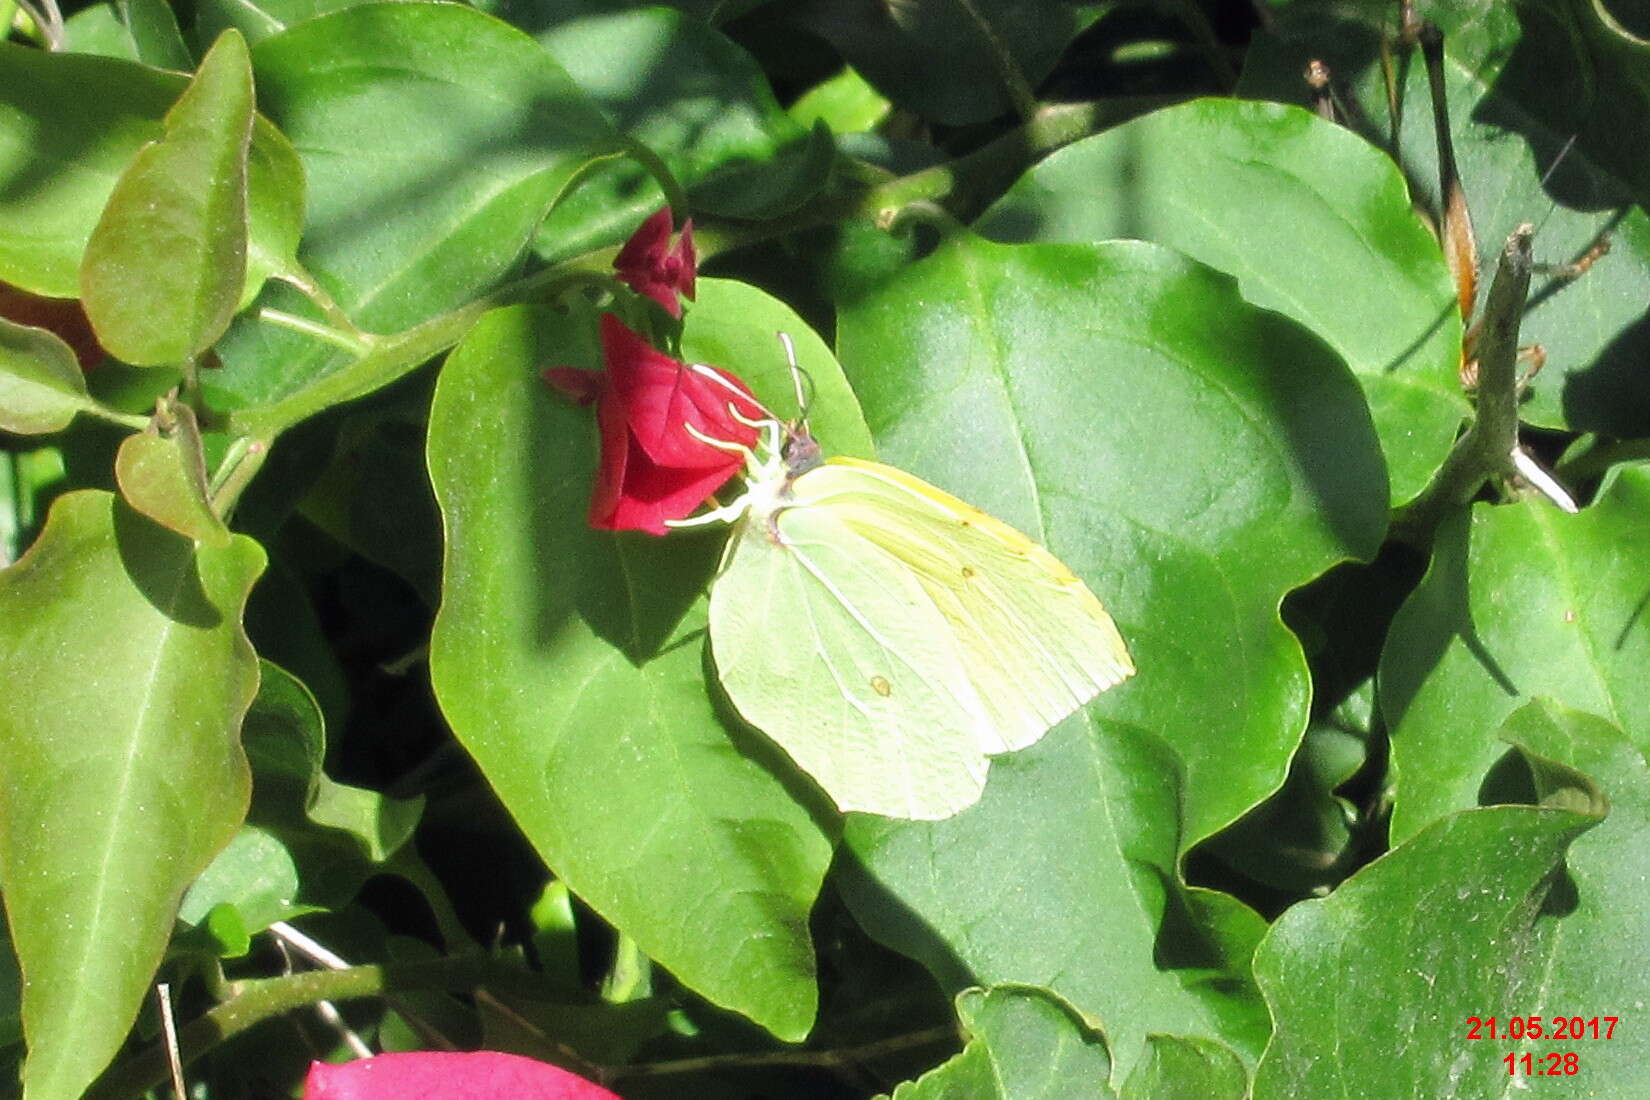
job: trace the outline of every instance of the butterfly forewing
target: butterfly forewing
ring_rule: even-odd
[[[748,518],[741,525],[729,563],[711,591],[712,646],[720,680],[740,715],[772,738],[833,798],[839,808],[916,819],[943,819],[978,800],[988,765],[974,743],[986,713],[944,620],[915,578],[844,527],[829,508],[781,511],[775,523],[782,542],[762,523]]]
[[[842,808],[917,819],[942,819],[974,803],[983,789],[989,755],[1023,747],[1133,669],[1117,629],[1091,592],[1057,559],[1015,529],[901,471],[875,463],[835,458],[791,480],[765,511],[748,513],[736,531],[729,559],[711,594],[711,634],[720,679],[739,713],[782,746]]]
[[[827,508],[853,533],[885,550],[914,576],[949,624],[961,650],[969,678],[981,694],[992,718],[980,732],[980,750],[993,753],[1023,748],[1082,705],[1134,672],[1127,651],[1110,617],[1084,583],[1048,551],[1007,524],[902,471],[876,463],[836,459],[798,480],[795,497]]]

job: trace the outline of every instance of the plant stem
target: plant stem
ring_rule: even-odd
[[[650,992],[651,962],[631,937],[621,931],[618,935],[613,962],[606,979],[602,993],[604,999],[612,1003],[625,1003],[647,996]]]
[[[334,329],[357,337],[360,344],[366,345],[365,335],[336,301],[305,268],[295,264],[291,271],[282,272],[278,277],[303,293],[323,314]]]
[[[719,1055],[615,1067],[607,1071],[606,1079],[614,1080],[772,1066],[801,1066],[831,1068],[862,1064],[883,1056],[912,1049],[957,1041],[957,1030],[951,1026],[941,1026],[891,1037],[855,1047],[824,1050],[797,1050]]]
[[[237,983],[234,998],[215,1007],[178,1030],[178,1046],[181,1064],[186,1066],[208,1050],[266,1020],[319,1002],[381,997],[394,992],[432,990],[463,991],[484,985],[518,990],[522,996],[544,998],[542,983],[532,974],[481,956],[461,956],[415,963],[358,966],[347,969],[314,971]],[[138,1100],[146,1090],[164,1082],[169,1070],[166,1049],[158,1045],[111,1066],[87,1092],[84,1100]]]
[[[1476,345],[1478,356],[1478,393],[1474,422],[1459,440],[1425,491],[1394,520],[1394,534],[1420,545],[1429,544],[1432,532],[1448,513],[1468,503],[1488,478],[1515,475],[1513,453],[1518,444],[1517,346],[1520,321],[1530,281],[1532,224],[1526,223],[1516,228],[1506,241],[1488,297]]]

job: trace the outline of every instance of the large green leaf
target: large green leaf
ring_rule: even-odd
[[[894,101],[931,121],[952,124],[976,123],[1003,113],[1015,105],[1008,89],[1012,80],[1033,88],[1048,74],[1069,43],[1108,8],[1108,4],[1058,0],[905,0],[901,3],[872,4],[854,0],[809,0],[797,6],[796,19],[830,42],[867,80]]]
[[[1116,1096],[1107,1083],[1112,1065],[1103,1036],[1091,1028],[1071,1006],[1049,991],[1032,987],[1001,986],[989,989],[968,989],[956,996],[958,1018],[969,1039],[962,1052],[920,1078],[900,1085],[892,1094],[893,1100],[1105,1100]]]
[[[1495,732],[1509,713],[1535,694],[1609,718],[1643,748],[1650,745],[1650,621],[1644,610],[1650,587],[1650,559],[1632,550],[1650,541],[1650,471],[1624,470],[1608,493],[1578,515],[1565,515],[1539,498],[1500,506],[1478,504],[1440,530],[1428,574],[1394,620],[1382,658],[1380,702],[1392,735],[1392,757],[1397,774],[1393,837],[1407,837],[1441,814],[1473,805],[1484,771],[1504,751]]]
[[[429,462],[448,537],[443,599],[431,643],[431,675],[442,710],[529,840],[560,879],[690,987],[791,1040],[807,1034],[815,1013],[814,964],[806,918],[830,858],[832,825],[797,800],[802,785],[778,752],[747,730],[730,730],[717,718],[703,663],[704,599],[722,541],[710,531],[666,538],[592,531],[585,520],[595,461],[593,417],[543,387],[537,369],[551,364],[597,365],[594,317],[516,306],[488,314],[448,359],[430,413]],[[783,307],[732,308],[753,291],[722,292],[706,280],[684,337],[685,354],[700,361],[708,347],[734,348],[768,341]],[[800,359],[818,384],[820,423],[849,449],[864,449],[863,435],[831,355],[793,314],[779,324],[798,338]],[[776,347],[755,371],[728,360],[774,408],[790,409],[789,381]]]
[[[716,171],[769,161],[784,147],[801,141],[806,134],[780,107],[759,66],[740,47],[704,23],[663,7],[591,15],[561,22],[537,34],[538,40],[621,131],[650,148],[685,186],[698,183]],[[556,210],[539,235],[539,251],[548,256],[560,256],[623,239],[664,200],[660,189],[638,163],[621,161],[605,166]]]
[[[1650,162],[1640,152],[1650,141],[1650,90],[1644,77],[1647,53],[1602,26],[1590,0],[1508,4],[1489,0],[1434,0],[1415,4],[1419,14],[1435,21],[1445,33],[1445,78],[1455,152],[1476,229],[1480,262],[1493,266],[1510,231],[1521,222],[1535,223],[1537,259],[1560,264],[1584,255],[1607,234],[1612,249],[1579,280],[1538,274],[1524,318],[1520,342],[1544,346],[1547,367],[1533,382],[1521,415],[1532,423],[1634,436],[1650,432],[1650,374],[1638,368],[1650,350],[1650,322],[1644,307],[1650,292],[1650,222],[1641,205],[1650,199]],[[1390,34],[1391,8],[1334,0],[1297,0],[1284,6],[1270,33],[1257,36],[1247,58],[1242,91],[1302,103],[1308,93],[1301,74],[1309,58],[1328,63],[1344,95],[1356,101],[1365,135],[1385,147],[1392,127],[1379,57],[1381,38]],[[1404,64],[1397,157],[1416,190],[1437,210],[1437,154],[1424,66],[1417,52]],[[1478,281],[1481,302],[1491,279],[1486,269]]]
[[[1342,557],[1371,554],[1383,532],[1388,493],[1373,430],[1357,384],[1334,353],[1287,320],[1242,302],[1232,281],[1167,250],[1144,244],[1002,246],[971,240],[952,243],[841,315],[841,352],[883,456],[1040,538],[1090,584],[1117,621],[1140,672],[1029,749],[997,758],[981,804],[945,822],[921,825],[851,817],[846,839],[865,867],[851,888],[856,913],[879,936],[922,959],[949,985],[1019,981],[1050,987],[1105,1027],[1122,1075],[1136,1063],[1148,1032],[1219,1038],[1253,1060],[1265,1038],[1266,1018],[1244,976],[1258,920],[1222,895],[1188,894],[1177,880],[1179,854],[1257,803],[1281,782],[1306,722],[1310,685],[1299,645],[1278,620],[1282,597]]]
[[[118,59],[39,51],[0,41],[0,278],[41,295],[68,298],[80,294],[79,270],[86,244],[118,179],[141,146],[162,136],[161,119],[187,85],[187,78]],[[248,256],[242,300],[250,298],[270,275],[290,269],[303,220],[304,185],[302,168],[290,143],[262,117],[255,123],[248,165]]]
[[[181,894],[230,837],[247,809],[250,776],[237,733],[257,685],[257,664],[240,626],[245,596],[265,563],[259,546],[241,535],[225,548],[200,547],[142,518],[108,493],[80,490],[57,499],[40,538],[23,558],[0,576],[0,681],[8,686],[0,705],[0,863],[11,930],[25,978],[24,1025],[31,1046],[24,1077],[28,1100],[75,1100],[117,1049],[134,1018],[166,945]]]
[[[254,116],[252,77],[246,43],[237,32],[227,32],[202,63],[186,90],[162,120],[163,137],[141,149],[117,181],[87,245],[80,272],[81,296],[100,343],[118,358],[137,365],[173,365],[198,355],[221,337],[240,298],[247,265],[247,162]]]
[[[532,38],[471,8],[449,3],[368,3],[303,22],[256,45],[253,56],[261,105],[298,147],[310,185],[302,257],[307,267],[360,327],[382,333],[395,333],[466,303],[495,285],[522,253],[535,227],[581,166],[596,156],[616,151],[620,140],[590,100]],[[227,369],[212,380],[228,402],[264,403],[319,381],[350,357],[339,348],[249,319],[236,325],[220,349]],[[309,308],[291,292],[273,287],[265,303],[300,312]]]
[[[1121,1100],[1247,1100],[1249,1081],[1243,1062],[1227,1047],[1216,1041],[1155,1034],[1147,1036],[1146,1053],[1129,1077],[1120,1094]]]
[[[1585,769],[1602,781],[1611,809],[1602,824],[1586,808],[1603,802],[1594,791],[1571,790],[1555,801],[1584,812],[1516,805],[1466,811],[1436,820],[1323,900],[1303,903],[1280,918],[1256,954],[1256,969],[1278,1028],[1256,1078],[1256,1099],[1339,1094],[1499,1097],[1543,1083],[1510,1078],[1504,1058],[1527,1054],[1544,1069],[1547,1052],[1577,1052],[1580,1073],[1575,1082],[1594,1095],[1630,1095],[1638,1088],[1649,1042],[1629,1021],[1650,994],[1644,938],[1622,933],[1650,919],[1644,889],[1650,809],[1650,772],[1642,752],[1602,719],[1537,701],[1515,712],[1501,732],[1522,748],[1530,770]],[[1621,1017],[1611,1041],[1553,1038],[1554,1019]],[[1516,1039],[1507,1036],[1509,1017],[1542,1017],[1543,1034]],[[1498,1019],[1494,1033],[1486,1023],[1475,1040],[1468,1032],[1470,1017]]]
[[[1448,452],[1468,407],[1458,379],[1462,332],[1454,291],[1438,246],[1413,211],[1404,178],[1388,158],[1358,137],[1303,110],[1265,103],[1208,98],[1156,112],[1060,150],[1028,171],[975,225],[985,236],[1008,241],[1099,241],[1121,236],[1164,243],[1237,278],[1245,299],[1289,316],[1317,333],[1343,356],[1363,387],[1387,461],[1393,504],[1405,503],[1423,489]]]

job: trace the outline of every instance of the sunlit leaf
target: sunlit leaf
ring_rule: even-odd
[[[257,664],[239,623],[244,600],[265,559],[258,545],[241,535],[224,548],[194,545],[131,511],[109,493],[80,490],[57,499],[41,536],[22,559],[0,575],[0,741],[8,765],[0,775],[0,865],[12,935],[26,981],[23,1015],[30,1048],[24,1079],[27,1100],[74,1100],[114,1053],[130,1027],[167,942],[182,891],[229,839],[246,810],[250,782],[238,729],[257,686]]]

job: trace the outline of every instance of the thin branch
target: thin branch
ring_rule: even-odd
[[[610,1078],[615,1080],[766,1067],[809,1067],[833,1069],[859,1065],[887,1055],[957,1040],[957,1029],[952,1026],[941,1026],[895,1036],[855,1047],[821,1050],[799,1050],[717,1055],[654,1063],[646,1063],[616,1067],[608,1071]]]
[[[169,983],[161,982],[156,984],[156,994],[159,1005],[164,1043],[168,1056],[168,1061],[174,1093],[178,1100],[187,1100],[187,1093],[177,1046],[177,1035]]]

